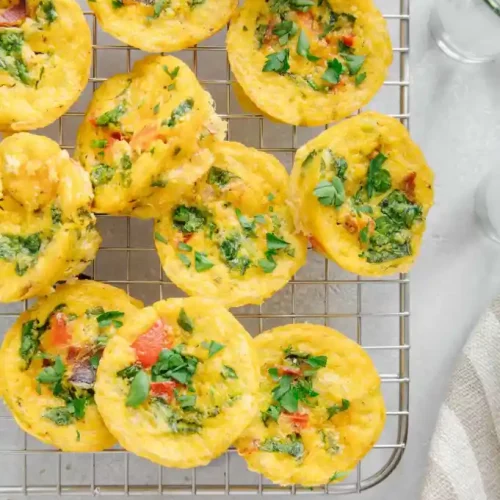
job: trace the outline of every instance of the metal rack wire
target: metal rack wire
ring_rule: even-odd
[[[381,372],[382,385],[388,409],[386,430],[372,451],[343,483],[316,488],[280,487],[247,470],[233,448],[208,467],[186,471],[166,469],[138,459],[121,449],[114,449],[96,454],[67,454],[42,445],[20,431],[6,409],[0,408],[0,483],[0,495],[106,495],[113,494],[140,495],[319,494],[336,494],[359,493],[378,484],[390,475],[400,461],[406,445],[409,413],[409,280],[406,275],[381,279],[366,279],[349,275],[331,263],[311,254],[306,268],[300,271],[285,289],[263,306],[240,308],[233,313],[254,335],[279,324],[308,321],[336,327],[354,339],[366,349]],[[96,260],[88,270],[94,279],[118,286],[148,303],[180,293],[162,272],[154,250],[150,224],[132,219],[101,216],[98,223],[105,239]],[[222,38],[215,39],[177,54],[191,65],[203,85],[213,92],[221,116],[228,121],[229,138],[277,155],[288,167],[293,161],[293,156],[303,140],[301,128],[274,125],[272,137],[291,133],[290,143],[272,144],[266,129],[270,124],[262,116],[241,112],[232,94],[232,78]],[[410,0],[387,0],[393,10],[383,15],[392,26],[395,61],[390,78],[383,86],[394,90],[388,112],[408,126],[410,121],[409,96],[409,40]],[[93,14],[85,12],[93,34],[93,63],[87,98],[106,77],[101,74],[103,54],[112,62],[121,54],[125,54],[125,70],[130,70],[134,60],[143,56],[137,49],[106,42],[111,38],[102,35]],[[39,132],[54,138],[71,153],[74,148],[74,127],[68,120],[81,120],[86,104],[85,97],[53,126]],[[201,62],[215,54],[224,56],[225,74],[223,78],[204,77]],[[27,303],[0,306],[0,332],[4,331],[27,306]],[[253,144],[248,144],[249,123],[257,126]],[[377,304],[384,304],[383,310],[378,309]]]

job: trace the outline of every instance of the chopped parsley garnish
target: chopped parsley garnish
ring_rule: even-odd
[[[212,268],[214,265],[208,258],[206,253],[202,252],[195,251],[195,270],[198,272],[203,272],[208,270]]]
[[[44,0],[39,4],[39,8],[41,8],[45,18],[49,24],[52,24],[58,17],[58,15],[54,5],[52,1],[50,0]]]
[[[338,440],[337,435],[332,432],[325,430],[321,430],[320,435],[324,445],[325,450],[331,455],[337,455],[341,450]]]
[[[271,255],[264,259],[259,259],[258,264],[265,273],[272,273],[275,269],[277,266],[277,264]]]
[[[403,192],[396,190],[389,194],[386,198],[384,198],[380,204],[381,212],[388,217],[399,226],[402,227],[411,228],[414,222],[422,218],[422,208],[417,204],[410,202]]]
[[[299,36],[296,49],[298,54],[312,62],[318,61],[321,57],[314,56],[310,51],[310,43],[305,32],[302,30]]]
[[[325,206],[333,206],[337,208],[343,204],[345,200],[345,193],[344,186],[342,182],[338,177],[334,177],[331,182],[327,181],[321,181],[315,188],[313,192],[314,196],[318,198],[319,203]]]
[[[172,349],[163,349],[160,354],[158,360],[152,368],[152,380],[155,382],[174,380],[181,384],[190,385],[192,378],[196,371],[199,360],[196,357],[182,354],[182,350],[184,346],[181,344]]]
[[[62,223],[62,211],[60,207],[55,204],[51,204],[51,216],[52,224],[56,225]]]
[[[388,157],[379,152],[376,157],[371,160],[368,168],[366,189],[369,199],[375,194],[380,194],[389,190],[392,184],[390,172],[382,167]]]
[[[183,117],[193,109],[194,103],[194,99],[188,98],[179,104],[173,111],[170,118],[167,120],[162,121],[162,126],[166,126],[170,128],[176,126]]]
[[[346,179],[346,173],[348,166],[348,164],[344,157],[334,155],[330,149],[324,149],[321,156],[321,172],[329,170],[333,172],[343,183]]]
[[[367,73],[365,72],[361,72],[363,73],[358,73],[355,78],[355,85],[358,86],[362,83],[364,82],[367,77]]]
[[[278,421],[281,411],[279,406],[274,405],[270,405],[266,411],[265,412],[261,412],[261,419],[266,426],[267,426],[269,420]]]
[[[247,236],[255,236],[255,223],[254,221],[250,221],[245,215],[243,215],[240,209],[236,208],[235,211],[236,215],[241,226]]]
[[[289,49],[285,49],[279,52],[273,53],[266,56],[266,62],[262,70],[264,72],[275,72],[280,74],[284,74],[290,69],[289,60]]]
[[[328,420],[337,414],[348,410],[350,406],[350,401],[346,399],[342,399],[341,404],[335,404],[327,408],[327,418]]]
[[[201,343],[201,346],[208,350],[208,357],[210,358],[220,351],[225,348],[225,345],[219,343],[215,341],[211,340],[212,341],[208,342],[205,341]]]
[[[240,274],[244,275],[251,263],[250,259],[246,256],[238,254],[242,248],[241,235],[237,233],[234,233],[227,236],[220,244],[219,249],[221,258],[229,268],[239,270]]]
[[[339,84],[341,76],[344,72],[344,68],[341,62],[336,58],[335,59],[327,61],[327,67],[326,71],[322,74],[322,79],[332,84]]]
[[[29,367],[33,358],[38,351],[40,344],[40,338],[44,331],[45,330],[39,328],[38,320],[30,320],[30,321],[23,323],[21,331],[21,343],[19,351],[20,356],[24,360],[26,369]]]
[[[8,30],[9,31],[0,32],[0,70],[4,70],[11,75],[14,79],[18,80],[26,85],[30,85],[33,83],[29,75],[29,71],[27,65],[22,56],[22,47],[24,43],[24,36],[23,32],[15,32]]]
[[[141,370],[140,366],[136,365],[131,365],[117,372],[117,376],[121,378],[125,379],[131,382],[139,372]]]
[[[177,398],[176,398],[179,404],[182,409],[191,409],[195,407],[197,398],[196,395],[178,395]]]
[[[328,484],[332,482],[337,481],[346,477],[349,474],[346,472],[336,472],[329,478],[328,483]]]
[[[266,236],[267,246],[268,250],[278,250],[288,248],[291,244],[278,237],[273,233],[267,233]]]
[[[108,111],[99,116],[96,120],[96,124],[99,126],[120,125],[120,119],[127,111],[125,102],[123,101],[117,106],[111,110]]]
[[[364,63],[366,58],[365,56],[356,55],[345,53],[343,53],[342,56],[344,59],[350,75],[357,75]]]
[[[108,142],[106,139],[93,139],[91,142],[91,147],[94,148],[104,148],[107,146]]]
[[[183,233],[193,233],[198,231],[207,223],[207,219],[204,213],[199,209],[195,207],[190,207],[183,205],[179,205],[174,208],[172,213],[173,225]]]
[[[181,308],[177,321],[178,324],[181,328],[189,333],[193,333],[194,327],[194,323],[192,319],[186,313],[184,308]]]
[[[190,259],[186,255],[178,253],[177,256],[182,263],[188,268],[191,266],[191,262]]]
[[[193,248],[189,245],[182,241],[178,243],[178,249],[182,251],[191,252]]]
[[[280,45],[285,45],[288,43],[289,39],[293,37],[298,31],[298,27],[296,23],[290,20],[286,20],[279,23],[273,28],[273,32],[278,38]]]

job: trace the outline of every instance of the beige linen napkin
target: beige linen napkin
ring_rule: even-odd
[[[441,409],[431,445],[428,470],[426,476],[422,500],[500,500],[500,297],[492,305],[476,326],[462,353],[453,375],[449,392]]]

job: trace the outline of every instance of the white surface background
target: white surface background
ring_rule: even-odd
[[[428,448],[441,402],[444,396],[456,356],[480,314],[500,289],[500,247],[488,241],[480,232],[474,220],[474,190],[481,177],[492,168],[500,168],[500,62],[477,66],[462,65],[446,58],[433,43],[427,25],[431,0],[412,0],[411,45],[411,129],[414,139],[420,144],[436,174],[436,205],[431,213],[422,254],[412,274],[411,299],[411,341],[410,430],[408,447],[398,468],[385,482],[359,496],[353,495],[331,498],[370,500],[419,500]]]

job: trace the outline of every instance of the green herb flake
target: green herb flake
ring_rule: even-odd
[[[309,61],[314,62],[320,60],[320,57],[314,56],[310,51],[310,43],[305,32],[306,31],[301,30],[297,43],[296,49],[298,54],[303,57],[308,59]]]
[[[145,371],[141,370],[136,373],[130,385],[129,392],[126,401],[125,405],[136,408],[142,404],[148,398],[150,387],[150,380],[148,375]]]
[[[208,172],[207,180],[208,184],[215,185],[219,187],[223,187],[227,185],[232,179],[237,177],[229,171],[219,168],[213,165]]]
[[[194,101],[191,97],[182,102],[173,110],[169,119],[162,121],[161,125],[166,126],[170,128],[175,127],[182,119],[186,115],[193,109],[194,105]]]
[[[378,153],[376,157],[371,160],[368,168],[366,189],[369,199],[375,194],[383,193],[389,190],[392,184],[391,176],[390,172],[382,167],[387,158],[384,154]]]
[[[266,62],[263,67],[262,72],[275,72],[279,74],[284,74],[290,69],[289,60],[289,49],[285,49],[279,52],[273,53],[266,56]]]
[[[221,373],[221,376],[225,379],[238,379],[238,377],[236,372],[232,367],[225,365],[223,365]]]
[[[214,265],[208,258],[206,253],[202,252],[195,251],[195,270],[198,272],[204,272],[212,268]]]
[[[341,76],[344,72],[344,68],[342,64],[336,57],[335,59],[327,61],[327,67],[326,71],[322,74],[322,79],[334,85],[339,83]]]
[[[181,242],[178,243],[178,249],[182,251],[191,252],[193,248],[189,245],[181,241]]]
[[[168,244],[168,240],[158,232],[154,232],[155,240],[160,242],[164,244]]]
[[[367,73],[365,72],[361,72],[363,73],[358,73],[355,78],[355,85],[358,86],[362,84],[366,79],[367,77]]]
[[[106,112],[99,116],[96,120],[96,124],[99,126],[120,125],[120,119],[127,111],[125,102],[122,102],[114,108]]]
[[[365,61],[366,57],[357,55],[343,53],[341,54],[345,61],[348,70],[350,75],[357,75],[359,72]]]
[[[91,142],[91,147],[94,148],[104,148],[107,146],[108,142],[106,139],[93,139]]]
[[[108,311],[101,314],[96,318],[99,328],[104,328],[108,327],[112,325],[119,329],[123,325],[122,321],[118,320],[118,318],[123,318],[126,313],[119,311]]]
[[[331,418],[339,413],[343,412],[348,410],[350,406],[350,401],[346,399],[343,398],[340,405],[339,404],[335,404],[327,408],[327,420],[331,419]]]
[[[210,358],[220,351],[225,348],[225,345],[219,343],[215,341],[211,340],[210,342],[205,341],[201,343],[201,346],[207,349],[208,351],[208,358]]]
[[[192,319],[186,313],[184,308],[181,308],[177,321],[178,324],[181,328],[189,333],[193,333],[194,327],[194,323]]]
[[[267,233],[266,236],[267,246],[268,250],[278,250],[288,248],[290,244],[284,240],[278,237],[273,233]]]
[[[315,188],[313,192],[314,196],[318,198],[319,203],[325,206],[332,206],[338,208],[344,203],[345,199],[345,192],[344,187],[342,181],[338,177],[334,177],[331,182],[327,181],[321,181]]]
[[[191,262],[189,258],[184,254],[177,253],[177,256],[185,266],[185,267],[189,268],[191,266]]]

